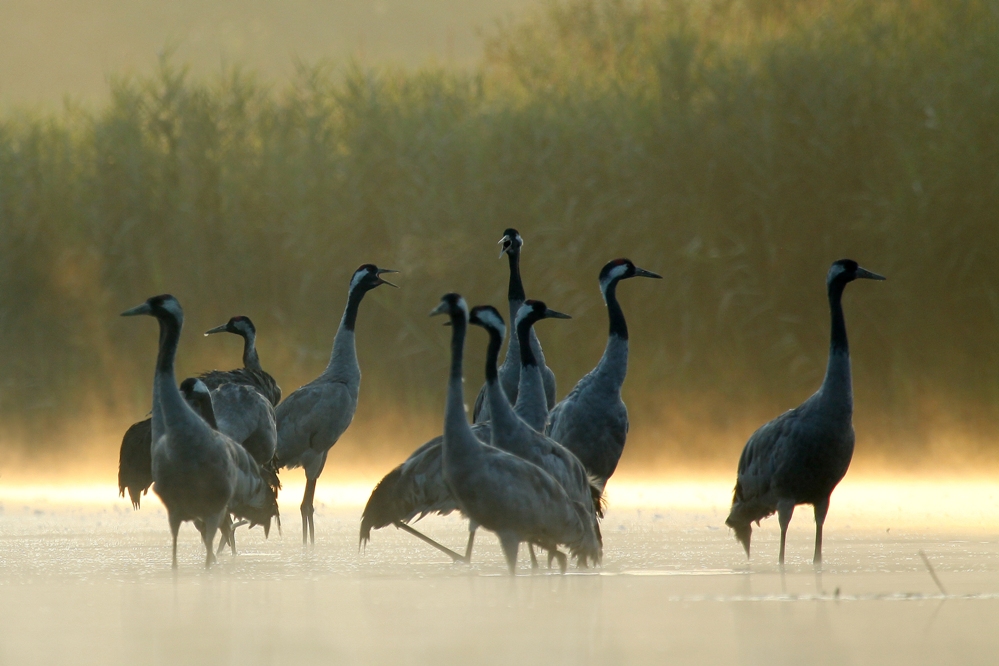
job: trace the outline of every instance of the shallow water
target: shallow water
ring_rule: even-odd
[[[778,527],[771,519],[755,532],[751,564],[724,525],[725,483],[659,487],[618,487],[604,523],[604,566],[560,576],[545,569],[532,573],[523,548],[517,578],[507,576],[496,538],[480,531],[471,565],[457,565],[413,537],[392,528],[376,531],[367,549],[358,550],[357,534],[360,506],[337,494],[317,508],[317,546],[302,550],[296,488],[283,492],[284,535],[240,528],[237,558],[226,555],[208,572],[196,530],[188,523],[181,529],[178,572],[170,571],[166,513],[150,494],[136,513],[126,501],[74,501],[43,490],[0,493],[0,664],[54,663],[95,664],[174,663],[249,664],[294,663],[663,663],[666,659],[689,663],[792,664],[813,663],[996,663],[999,658],[999,493],[997,487],[857,485],[836,493],[827,526],[822,573],[811,566],[812,522],[808,507],[799,508],[790,530],[785,575],[776,566]],[[465,524],[457,517],[429,518],[416,525],[458,551],[465,545]],[[918,551],[926,553],[946,592],[937,588]]]

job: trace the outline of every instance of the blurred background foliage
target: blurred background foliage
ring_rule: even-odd
[[[858,456],[914,462],[949,451],[978,460],[999,455],[999,69],[999,3],[995,0],[569,0],[550,4],[487,31],[483,62],[472,70],[430,66],[404,70],[353,63],[301,65],[292,81],[274,86],[235,66],[213,79],[199,79],[165,56],[155,76],[114,79],[110,103],[96,110],[8,112],[0,120],[0,439],[7,450],[37,455],[93,441],[115,452],[124,428],[147,412],[156,339],[155,323],[119,319],[116,314],[155,293],[172,292],[184,305],[188,322],[179,357],[181,375],[239,364],[239,339],[199,334],[239,313],[257,323],[261,358],[287,393],[323,369],[353,270],[364,261],[399,269],[401,290],[376,289],[361,306],[358,347],[364,378],[358,416],[342,447],[363,456],[402,457],[440,426],[448,337],[426,315],[442,292],[460,290],[471,303],[504,303],[507,262],[495,259],[503,228],[516,226],[525,237],[524,273],[528,294],[574,315],[573,321],[544,323],[538,329],[563,394],[598,360],[606,340],[606,316],[595,279],[606,260],[625,255],[666,280],[625,282],[620,291],[632,334],[632,361],[626,390],[633,430],[624,462],[631,471],[734,458],[756,425],[805,399],[822,381],[829,341],[824,279],[829,262],[847,255],[890,281],[851,285],[845,300],[854,361]],[[472,333],[467,399],[480,384],[483,338]]]

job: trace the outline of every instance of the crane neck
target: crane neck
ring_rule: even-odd
[[[518,308],[526,300],[526,296],[522,281],[520,270],[520,252],[519,249],[507,253],[509,262],[510,273],[508,287],[508,301],[512,304],[516,302]]]
[[[487,383],[498,383],[498,362],[499,352],[502,345],[503,337],[500,331],[492,328],[486,328],[489,338],[486,356],[485,374]]]
[[[517,401],[514,410],[517,415],[533,429],[539,432],[543,430],[547,422],[548,414],[548,405],[541,368],[534,353],[533,346],[530,342],[530,337],[534,331],[533,326],[535,322],[530,318],[526,318],[517,323],[517,336],[520,342],[521,350],[521,370],[519,380]]]
[[[160,342],[154,380],[154,403],[152,428],[155,440],[160,435],[191,420],[200,421],[183,397],[177,385],[175,375],[175,360],[183,323],[182,319],[172,316],[159,316],[158,320],[160,328]],[[187,438],[177,438],[177,442],[170,440],[173,444],[183,443]]]
[[[608,308],[609,322],[609,335],[618,337],[623,340],[627,341],[629,336],[625,317],[616,295],[616,289],[618,285],[619,279],[616,279],[609,282],[604,292],[604,299]]]
[[[489,341],[486,357],[486,395],[489,405],[490,420],[493,426],[492,434],[509,433],[516,427],[518,419],[505,393],[500,385],[497,364],[500,349],[503,339],[500,331],[488,327]]]
[[[508,301],[510,317],[509,322],[514,322],[518,311],[526,299],[520,271],[520,253],[518,249],[507,253],[510,271],[508,287]],[[504,382],[514,386],[519,382],[520,366],[520,345],[516,335],[511,335],[503,365]]]
[[[354,330],[359,305],[367,290],[356,288],[350,291],[345,309],[335,337],[329,362],[322,376],[329,381],[341,381],[351,384],[360,382],[360,371],[356,355],[355,334]]]
[[[831,318],[830,348],[826,374],[823,381],[821,392],[824,398],[837,402],[852,412],[852,385],[851,368],[845,319],[841,301],[845,286],[844,282],[834,281],[827,287]]]
[[[257,352],[255,348],[255,332],[249,331],[243,335],[244,342],[243,355],[243,364],[245,368],[258,371],[262,371],[262,369]]]
[[[534,320],[530,317],[526,317],[516,323],[516,336],[521,347],[520,358],[522,369],[530,367],[538,367],[537,359],[530,343],[530,335],[533,330]]]
[[[608,341],[601,359],[592,373],[597,380],[595,387],[619,391],[624,382],[627,373],[628,365],[629,340],[627,326],[623,311],[616,297],[616,289],[618,280],[612,280],[607,286],[604,292],[604,297],[608,308],[609,324],[609,330]]]
[[[477,441],[468,423],[465,411],[463,384],[463,350],[467,327],[467,318],[464,311],[460,310],[451,314],[452,337],[451,342],[451,363],[445,412],[443,450],[445,461],[450,465],[460,465],[462,460],[475,455],[477,448],[473,442]]]

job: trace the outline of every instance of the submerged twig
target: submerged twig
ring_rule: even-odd
[[[924,551],[921,549],[918,551],[927,569],[933,580],[943,595],[947,596],[947,592],[936,574],[929,560]]]

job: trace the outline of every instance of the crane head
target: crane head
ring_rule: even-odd
[[[467,321],[468,314],[468,307],[463,297],[459,294],[451,292],[442,296],[440,302],[436,308],[430,312],[430,316],[434,316],[446,314],[453,318],[463,313]]]
[[[599,281],[601,286],[601,290],[605,292],[607,287],[611,284],[621,280],[637,277],[642,277],[658,279],[662,279],[661,275],[637,267],[630,259],[624,258],[619,258],[608,262],[602,269],[599,275]]]
[[[488,305],[482,305],[471,308],[469,315],[469,323],[484,328],[488,331],[497,332],[500,338],[505,337],[506,329],[504,319],[495,307]]]
[[[500,259],[505,254],[518,254],[523,245],[523,240],[518,231],[512,228],[509,228],[504,231],[504,235],[498,242],[501,246]]]
[[[380,277],[381,275],[391,273],[398,273],[399,271],[390,269],[380,268],[373,264],[363,264],[355,271],[350,284],[350,291],[352,292],[356,289],[360,289],[364,291],[368,291],[384,284],[397,288],[398,286]]]
[[[515,325],[519,327],[520,323],[525,320],[529,320],[532,324],[543,319],[553,318],[560,319],[571,319],[571,315],[552,310],[543,302],[538,300],[528,299],[521,306],[517,312]]]
[[[832,285],[835,281],[844,284],[852,281],[856,279],[869,279],[882,281],[887,279],[885,277],[860,267],[856,261],[849,259],[841,259],[832,264],[827,275],[827,285]]]
[[[164,294],[151,297],[141,304],[121,313],[121,316],[127,316],[148,315],[156,317],[157,319],[168,318],[174,318],[179,321],[183,321],[183,311],[179,303],[175,297],[169,294]]]
[[[248,316],[233,316],[227,323],[216,327],[209,330],[204,333],[205,336],[222,332],[227,332],[235,334],[245,338],[255,334],[255,326]]]

